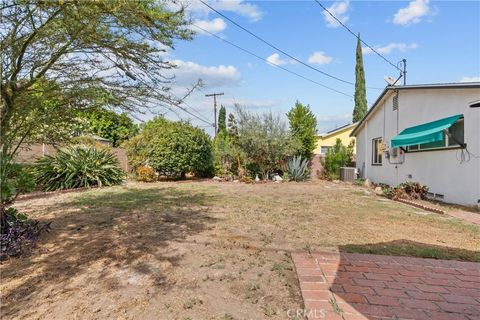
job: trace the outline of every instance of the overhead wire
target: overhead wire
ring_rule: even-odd
[[[193,23],[193,26],[214,37],[250,55],[255,57],[260,60],[277,67],[287,72],[317,85],[335,92],[353,99],[353,95],[346,93],[325,85],[304,76],[298,73],[288,69],[280,65],[273,62],[269,61],[265,58],[258,55],[242,47],[211,32]]]
[[[159,95],[164,95],[161,93],[155,88],[151,86],[137,74],[134,73],[129,70],[125,71],[123,67],[123,65],[121,68],[125,73],[127,76],[133,80],[138,81],[142,83],[150,89]],[[188,114],[212,127],[214,127],[212,123],[201,116],[193,113],[184,107],[183,108],[180,104],[176,104],[176,107]],[[171,94],[174,98],[178,99],[180,103],[184,104],[188,107],[192,109],[194,109],[187,102],[173,94]],[[116,62],[107,55],[102,53],[102,55],[116,65],[114,66],[119,66]],[[169,107],[165,106],[167,109],[175,113],[180,120],[181,118],[175,110]]]
[[[327,8],[318,0],[314,0],[319,6],[345,29],[356,38],[358,39],[358,35],[356,34],[347,26],[341,21]],[[394,67],[396,69],[401,72],[404,72],[398,66],[389,60],[375,49],[364,41],[364,40],[360,39],[360,42],[371,50],[375,53],[386,62],[390,65]],[[198,0],[201,1],[203,0]]]
[[[226,19],[241,29],[257,39],[275,50],[279,51],[286,56],[299,63],[310,69],[315,71],[323,75],[344,83],[351,85],[355,85],[355,83],[347,80],[342,79],[338,77],[321,70],[299,59],[285,51],[249,30],[230,18],[214,8],[203,0],[198,0],[207,7],[222,17]],[[370,89],[383,90],[383,88],[369,87]]]

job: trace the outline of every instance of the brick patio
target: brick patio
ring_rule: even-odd
[[[303,253],[292,254],[300,284],[308,319],[423,319],[436,320],[449,319],[480,320],[480,263],[439,260],[365,254],[320,252],[311,254]]]

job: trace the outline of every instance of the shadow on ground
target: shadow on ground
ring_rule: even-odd
[[[81,194],[67,201],[45,205],[49,218],[36,217],[43,222],[52,222],[52,232],[41,237],[40,242],[42,253],[35,252],[31,255],[8,262],[2,267],[2,282],[7,284],[2,293],[2,316],[14,316],[26,302],[46,298],[51,299],[67,291],[77,291],[88,283],[97,282],[112,288],[117,289],[147,282],[156,286],[163,290],[167,290],[174,284],[169,279],[168,275],[182,258],[182,254],[173,250],[165,250],[173,242],[181,242],[188,236],[197,234],[210,227],[215,221],[208,213],[209,207],[215,200],[215,196],[201,191],[190,191],[173,190],[166,188],[142,189],[118,187],[112,191],[104,190]],[[40,212],[43,208],[31,208]],[[45,293],[50,287],[52,292]]]

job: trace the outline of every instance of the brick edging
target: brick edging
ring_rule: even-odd
[[[417,203],[413,201],[402,199],[396,199],[393,201],[396,201],[409,205],[422,209],[428,211],[435,213],[441,214],[445,214],[446,212],[443,210],[431,207],[421,204]]]

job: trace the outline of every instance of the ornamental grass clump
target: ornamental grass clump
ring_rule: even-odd
[[[93,147],[87,147],[75,146],[60,151],[54,156],[47,155],[36,161],[34,173],[36,182],[44,191],[52,191],[62,189],[72,189],[77,188],[99,186],[99,187],[120,184],[124,178],[124,173],[120,167],[115,155],[106,149],[97,149]]]

